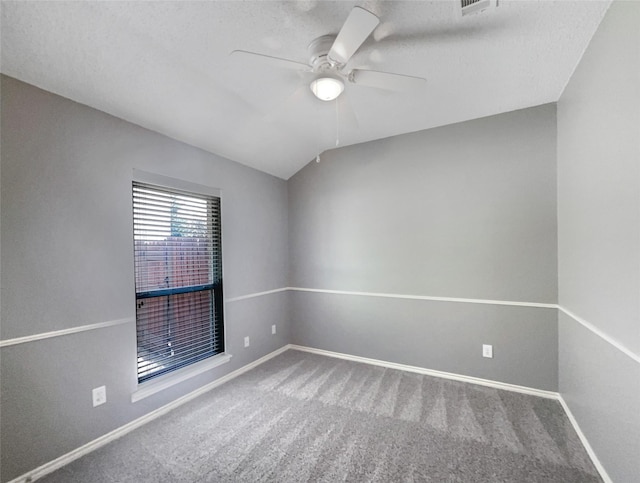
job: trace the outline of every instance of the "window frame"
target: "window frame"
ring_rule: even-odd
[[[143,293],[146,298],[152,295],[169,295],[161,292],[186,293],[204,289],[211,290],[213,299],[212,308],[220,317],[220,326],[218,330],[213,326],[212,336],[218,334],[221,338],[222,350],[215,354],[179,367],[169,370],[140,381],[138,371],[138,349],[137,332],[138,324],[137,309],[134,317],[135,323],[135,371],[136,388],[132,395],[132,403],[180,382],[229,361],[232,356],[226,352],[226,331],[223,294],[224,252],[222,236],[220,233],[220,282],[216,283],[190,287],[186,289],[179,288],[175,289],[145,291],[137,292],[135,278],[136,263],[135,258],[135,242],[133,247],[132,256],[134,280],[134,296],[136,307],[139,301],[145,299],[137,297],[139,293]],[[190,182],[134,169],[132,179],[129,184],[129,191],[132,192],[135,183],[141,183],[172,191],[190,193],[198,196],[215,197],[219,199],[220,207],[218,228],[222,234],[222,195],[219,189]],[[135,223],[133,212],[133,197],[131,214],[132,226],[132,241],[136,239],[133,235]]]

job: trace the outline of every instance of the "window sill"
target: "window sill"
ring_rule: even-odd
[[[131,402],[134,403],[186,380],[223,364],[229,362],[232,356],[230,354],[222,353],[200,362],[176,371],[154,380],[139,384],[136,391],[132,393]]]

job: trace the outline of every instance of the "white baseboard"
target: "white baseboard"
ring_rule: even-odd
[[[356,356],[302,346],[294,345],[290,345],[291,349],[337,358],[405,371],[442,378],[475,384],[541,397],[552,399],[558,399],[559,395],[557,392],[543,390],[496,381],[474,377],[440,371],[402,364]]]
[[[599,460],[595,452],[589,443],[586,437],[582,431],[565,400],[560,393],[558,396],[558,400],[562,406],[567,416],[595,467],[599,473],[604,483],[613,483],[612,479],[608,475],[604,467]]]
[[[290,349],[331,357],[415,373],[486,386],[545,398],[558,400],[597,470],[605,483],[613,483],[585,436],[565,401],[559,393],[490,380],[407,365],[297,345],[288,344],[204,386],[106,434],[66,454],[12,480],[8,483],[28,483],[38,479],[107,444],[220,385],[231,380]]]
[[[558,400],[561,405],[596,469],[605,483],[613,483],[578,424],[575,418],[560,393],[511,384],[469,376],[451,373],[373,359],[325,350],[290,344],[291,349],[357,362],[406,371],[421,374],[464,382],[546,398]]]
[[[289,349],[290,345],[286,345],[212,382],[165,405],[106,434],[80,447],[10,481],[9,483],[28,483],[36,480],[111,442],[199,396],[218,386],[235,378]]]

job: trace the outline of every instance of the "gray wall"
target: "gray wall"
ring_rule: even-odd
[[[294,287],[556,304],[557,291],[556,234],[556,105],[547,105],[336,150],[323,154],[321,163],[311,163],[289,180],[290,285]],[[553,309],[369,298],[355,296],[294,292],[290,294],[294,343],[546,389],[557,390],[557,315]],[[494,360],[481,358],[482,343],[494,344]]]
[[[640,3],[616,1],[612,4],[558,103],[559,303],[640,357]],[[615,482],[637,481],[640,467],[640,364],[571,318],[562,315],[560,319],[560,390],[598,456]]]
[[[559,382],[560,392],[600,461],[613,481],[622,483],[638,481],[640,473],[640,379],[640,364],[563,313],[559,315],[559,345],[560,349],[559,364]]]
[[[131,175],[134,168],[222,189],[225,292],[227,298],[287,286],[350,291],[560,304],[633,352],[640,355],[640,30],[640,5],[632,2],[614,2],[556,107],[548,105],[331,151],[284,182],[9,78],[2,77],[1,293],[2,303],[0,337],[6,339],[134,316],[131,204]],[[565,314],[546,308],[389,298],[293,291],[228,303],[226,309],[228,351],[233,361],[134,404],[129,401],[135,386],[135,328],[129,324],[1,348],[1,481],[20,475],[262,356],[287,342],[550,390],[560,390],[613,481],[632,481],[640,472],[640,364]],[[91,408],[91,388],[106,384],[108,404]],[[494,344],[494,359],[481,358],[482,343]],[[244,335],[252,336],[252,347],[241,348]],[[278,335],[269,335],[272,323],[278,324]]]
[[[133,265],[131,181],[134,168],[222,189],[225,297],[229,298],[286,286],[288,274],[287,221],[287,186],[286,182],[178,142],[5,76],[2,80],[1,280],[2,288],[1,336],[3,340],[135,316]],[[2,409],[1,432],[1,478],[4,482],[57,457],[270,352],[289,342],[288,293],[278,293],[225,304],[227,352],[233,355],[232,361],[134,404],[130,398],[136,387],[135,324],[131,323],[1,348]],[[93,409],[90,389],[106,384],[108,404]],[[243,336],[251,335],[251,347],[243,349]],[[273,323],[278,324],[277,336],[270,335]]]

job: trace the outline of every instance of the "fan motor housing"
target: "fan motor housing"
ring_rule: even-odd
[[[328,57],[328,54],[336,38],[336,35],[324,35],[313,40],[308,46],[308,50],[310,57],[310,64],[315,72],[318,72],[331,69],[332,70],[339,65]]]

